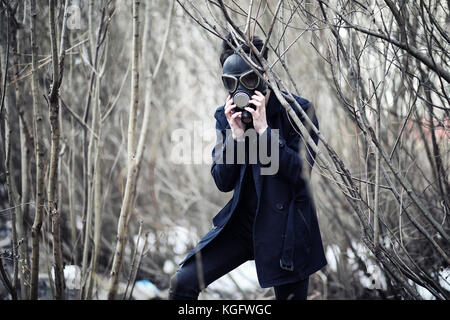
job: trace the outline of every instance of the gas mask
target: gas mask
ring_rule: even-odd
[[[249,100],[251,100],[251,96],[255,94],[255,90],[259,91],[264,95],[266,94],[267,86],[252,69],[239,55],[235,53],[228,57],[223,64],[223,69],[222,80],[225,88],[229,93],[232,98],[236,108],[234,108],[235,112],[242,111],[241,120],[248,125],[253,121],[251,113],[243,108],[248,106],[256,110],[256,107],[252,104],[249,105]],[[251,58],[256,64],[258,64],[252,56]]]

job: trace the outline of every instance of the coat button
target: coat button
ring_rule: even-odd
[[[278,210],[283,210],[284,209],[284,205],[282,203],[278,203],[277,202],[276,207]]]

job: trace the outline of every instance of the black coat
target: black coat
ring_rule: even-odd
[[[311,167],[307,163],[303,163],[299,155],[299,149],[302,138],[294,129],[293,124],[299,132],[292,119],[287,119],[287,113],[272,91],[266,107],[268,130],[257,139],[270,139],[273,135],[272,129],[279,129],[279,171],[273,175],[260,175],[261,164],[258,158],[258,163],[252,165],[258,199],[258,204],[253,236],[254,246],[254,255],[259,284],[264,288],[301,280],[324,267],[327,263],[322,243],[316,212],[311,193],[301,175],[301,169]],[[223,156],[227,146],[226,139],[230,139],[236,148],[237,142],[233,141],[230,132],[230,128],[224,113],[224,104],[215,111],[216,127],[222,134],[212,152],[213,162],[211,169],[211,173],[219,190],[223,192],[228,192],[234,190],[233,196],[230,200],[213,219],[214,226],[180,264],[184,263],[219,234],[235,212],[243,183],[243,177],[247,164],[230,164],[220,163],[217,159]],[[309,101],[294,95],[297,101],[307,113],[312,105]],[[307,161],[313,165],[315,154],[308,146]],[[306,123],[295,105],[291,102],[291,106],[305,125]],[[318,137],[312,132],[313,141],[318,144]],[[314,113],[313,122],[318,129],[318,122]]]

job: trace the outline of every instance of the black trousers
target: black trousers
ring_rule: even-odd
[[[253,260],[253,243],[251,233],[247,232],[237,223],[230,222],[223,231],[204,248],[200,250],[200,254],[191,258],[179,268],[171,280],[169,292],[169,300],[197,300],[202,288],[206,288],[209,284],[236,268],[240,265],[249,260]],[[290,283],[274,287],[276,300],[306,300],[309,281],[309,277],[298,282]]]

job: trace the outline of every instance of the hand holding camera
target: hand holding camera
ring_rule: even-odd
[[[248,117],[250,117],[250,122],[253,121],[253,126],[260,136],[266,129],[268,127],[266,117],[266,99],[264,95],[260,92],[256,90],[254,95],[250,98],[248,106],[242,108],[235,105],[231,96],[228,96],[225,106],[225,115],[229,124],[233,134],[233,138],[236,140],[240,140],[244,133],[246,128],[246,125],[243,120],[244,114],[248,114]]]
[[[266,98],[262,93],[255,89],[255,95],[252,96],[248,106],[243,109],[247,110],[251,114],[253,121],[253,126],[260,136],[266,129],[268,127],[266,117]],[[252,106],[249,104],[254,104]],[[256,110],[255,109],[253,106],[255,106]]]
[[[233,103],[233,100],[230,95],[227,98],[224,110],[225,115],[228,122],[232,131],[233,139],[237,140],[241,140],[245,130],[245,124],[241,121],[242,111],[238,111],[234,109],[242,109],[238,107]]]

